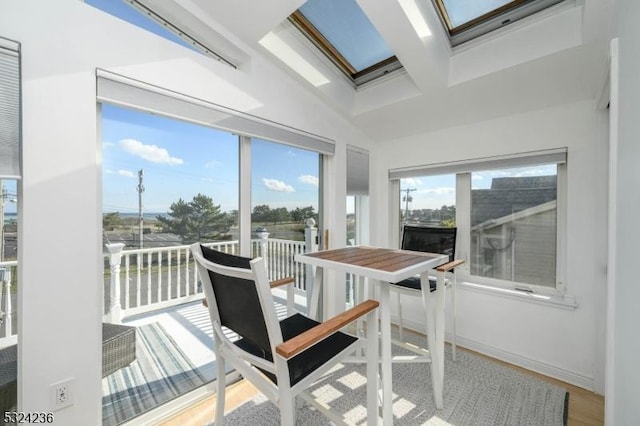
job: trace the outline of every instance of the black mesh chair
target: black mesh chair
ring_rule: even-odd
[[[203,286],[213,327],[214,346],[217,368],[217,400],[215,425],[220,426],[224,423],[225,381],[225,364],[228,363],[279,407],[282,425],[295,425],[295,397],[300,396],[320,411],[331,416],[336,416],[330,409],[319,404],[305,390],[347,356],[366,346],[367,364],[367,394],[368,424],[377,424],[377,371],[378,365],[377,312],[378,302],[371,300],[364,301],[353,308],[321,324],[298,313],[278,321],[263,258],[250,259],[231,255],[213,250],[196,243],[191,248]],[[366,340],[340,331],[343,327],[362,316],[366,316],[368,327]],[[229,330],[236,333],[239,338],[235,340]]]
[[[457,228],[427,227],[404,225],[402,235],[401,248],[405,250],[444,254],[449,255],[449,261],[435,269],[436,274],[445,274],[445,286],[451,289],[451,325],[452,335],[451,339],[453,360],[456,356],[456,341],[455,294],[456,282],[455,267],[463,263],[463,260],[455,260],[455,253]],[[404,327],[402,313],[401,295],[421,296],[422,287],[420,277],[415,276],[393,284],[390,288],[398,294],[398,308],[399,330],[400,340],[403,340]],[[436,291],[436,278],[429,278],[429,291]]]

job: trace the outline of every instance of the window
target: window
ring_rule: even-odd
[[[308,0],[304,5],[290,16],[289,20],[344,73],[353,81],[356,86],[372,80],[402,67],[400,63],[384,40],[358,5],[355,0]]]
[[[557,188],[557,165],[550,165],[486,171],[471,173],[472,188],[471,193],[470,275],[491,278],[514,282],[554,287],[556,282]]]
[[[531,15],[560,2],[564,0],[479,0],[475,1],[453,0],[433,0],[444,27],[448,34],[452,46],[458,45]]]
[[[455,203],[456,199],[455,174],[449,175],[427,176],[401,179],[401,196],[400,203],[402,224],[414,224],[428,226],[436,226],[451,227],[456,225],[456,210]]]
[[[174,23],[163,17],[161,13],[149,7],[139,0],[85,0],[86,3],[138,27],[146,30],[166,39],[200,53],[203,53],[235,68],[235,65],[218,53],[208,47],[202,42],[183,28],[181,28]]]
[[[400,223],[424,224],[430,226],[458,226],[457,256],[466,259],[463,273],[470,282],[500,287],[530,291],[564,291],[560,258],[562,257],[562,220],[565,202],[563,189],[566,153],[563,149],[510,157],[453,162],[390,172],[390,179],[400,179],[400,191],[398,200]]]

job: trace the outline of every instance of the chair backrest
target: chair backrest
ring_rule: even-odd
[[[449,255],[449,261],[454,260],[456,242],[457,228],[453,227],[449,228],[439,227],[426,227],[405,225],[403,228],[401,248],[405,250],[410,250],[424,252],[444,254]]]
[[[219,324],[233,331],[243,338],[259,348],[270,356],[272,352],[265,316],[263,305],[258,287],[259,283],[253,270],[258,261],[217,251],[198,244],[193,244],[192,249],[197,262],[199,251],[204,259],[215,264],[205,268],[199,261],[200,278],[205,286],[210,286],[212,293],[205,290],[208,300],[212,294],[214,301],[209,300],[210,307],[212,302],[219,318]],[[264,268],[263,262],[260,258],[258,266]],[[268,286],[268,282],[262,284]]]

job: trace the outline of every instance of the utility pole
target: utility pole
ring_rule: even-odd
[[[143,169],[138,170],[138,176],[139,182],[137,187],[137,191],[139,195],[138,200],[139,198],[139,248],[142,249],[143,247],[143,222],[144,224],[143,217],[143,194],[145,190],[143,183],[144,173]]]
[[[414,189],[405,189],[400,191],[402,192],[406,192],[406,195],[404,195],[402,200],[405,202],[405,223],[408,219],[408,206],[409,202],[412,202],[412,197],[408,194],[410,194],[410,192],[416,191],[415,187]]]

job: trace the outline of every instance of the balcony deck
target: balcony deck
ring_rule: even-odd
[[[199,300],[130,317],[123,320],[123,324],[137,327],[138,337],[136,359],[132,364],[103,379],[103,424],[108,426],[120,424],[152,410],[163,404],[200,387],[216,378],[215,357],[213,350],[212,328],[208,310]],[[286,306],[282,297],[285,292],[275,288],[276,311],[279,317],[286,316]],[[169,359],[164,363],[160,361],[167,349],[180,352],[185,360],[176,360],[179,356]],[[148,338],[143,331],[150,326],[167,334],[155,338]],[[305,309],[303,297],[296,297],[296,307],[301,310]]]

